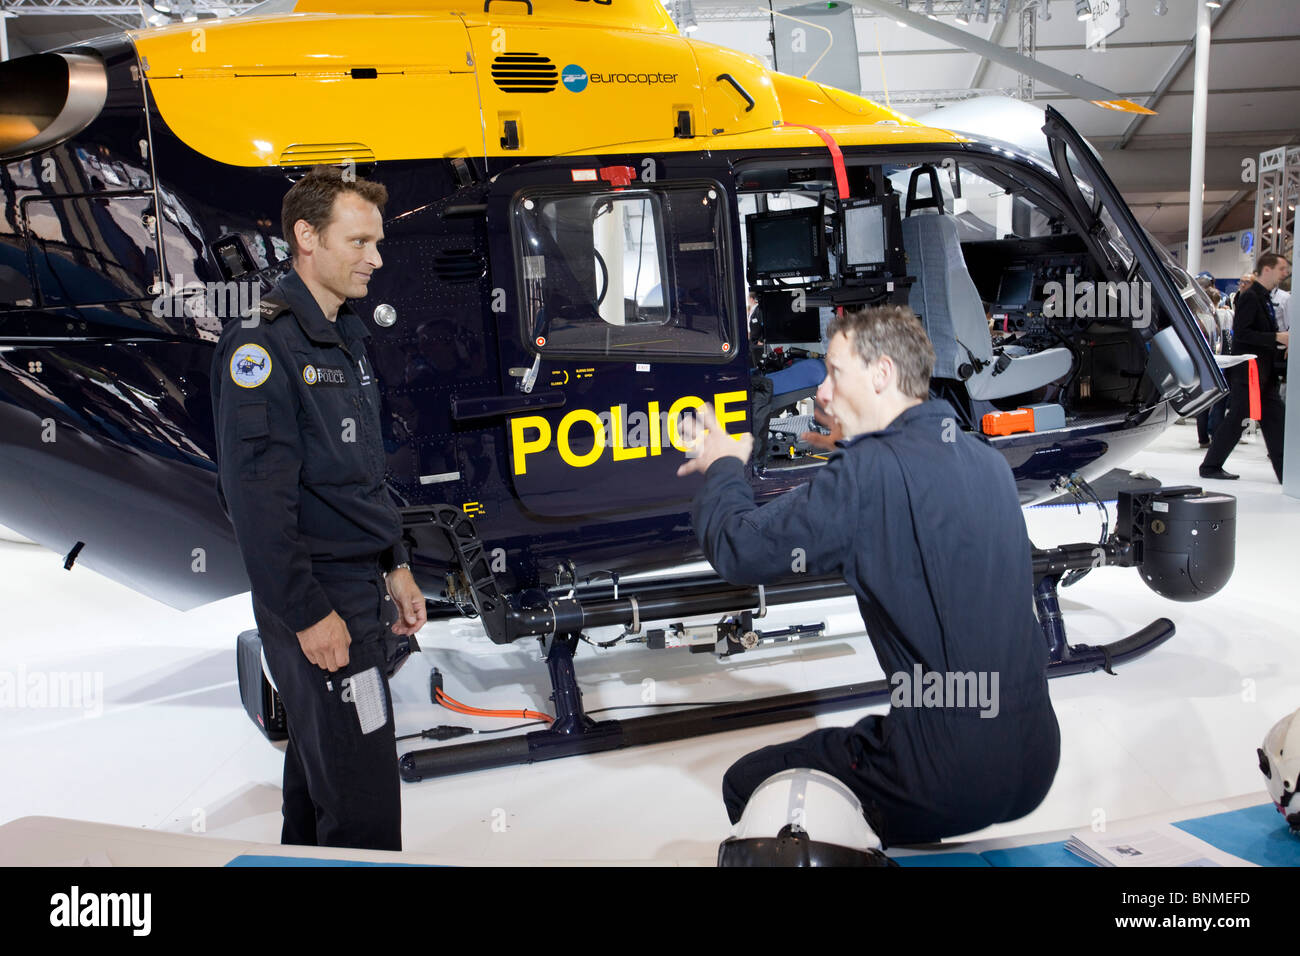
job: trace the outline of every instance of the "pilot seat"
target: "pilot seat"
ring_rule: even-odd
[[[1065,377],[1071,371],[1073,356],[1067,348],[1057,347],[1020,355],[994,350],[984,304],[965,264],[955,218],[945,212],[937,175],[931,166],[916,169],[909,184],[906,216],[901,223],[909,273],[916,277],[910,291],[909,306],[920,318],[932,342],[936,356],[934,377],[962,382],[973,401],[988,401],[1031,392]],[[931,196],[916,198],[918,176],[929,172]],[[934,213],[915,214],[928,207]]]

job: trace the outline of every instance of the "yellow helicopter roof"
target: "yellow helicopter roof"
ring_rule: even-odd
[[[675,25],[659,0],[607,0],[603,3],[598,0],[492,0],[486,13],[481,2],[469,0],[299,0],[293,9],[297,13],[327,13],[376,15],[389,14],[442,15],[457,14],[472,19],[491,19],[524,18],[538,21],[578,23],[587,26],[614,27],[677,34]]]
[[[960,141],[951,133],[930,129],[860,96],[772,71],[753,56],[679,35],[659,1],[530,0],[532,13],[522,0],[491,0],[490,12],[455,0],[300,0],[292,14],[185,23],[132,32],[151,95],[170,128],[193,149],[222,162],[245,166],[404,160],[466,156],[548,156],[590,153],[697,151],[718,148],[767,149],[823,145],[820,136],[798,124],[825,128],[842,146]],[[679,136],[684,116],[692,135]]]

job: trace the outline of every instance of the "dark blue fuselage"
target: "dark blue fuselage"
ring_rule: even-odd
[[[247,588],[238,552],[215,495],[209,375],[213,344],[231,313],[212,301],[187,311],[184,296],[156,294],[161,284],[209,290],[229,280],[212,248],[224,236],[240,236],[254,266],[269,276],[286,257],[277,220],[288,181],[282,169],[231,167],[197,153],[172,134],[131,69],[135,51],[125,41],[101,43],[112,91],[101,116],[73,139],[0,167],[0,522],[59,551],[84,541],[79,561],[174,606],[188,608]],[[722,271],[692,293],[707,303],[716,354],[555,358],[541,362],[530,392],[519,387],[537,359],[520,305],[524,292],[510,220],[520,189],[563,189],[576,162],[526,158],[468,162],[469,184],[444,160],[385,162],[356,170],[388,187],[383,265],[357,309],[366,320],[380,302],[396,308],[397,324],[374,328],[371,352],[381,388],[390,487],[400,506],[417,516],[420,506],[453,503],[475,518],[504,590],[552,583],[554,567],[573,561],[580,575],[668,566],[700,557],[687,511],[698,480],[674,477],[681,460],[666,412],[721,400],[733,415],[732,433],[751,428],[749,354],[733,165],[741,157],[669,152],[654,157],[658,181],[716,189],[724,226],[712,251]],[[1137,414],[1103,417],[1067,430],[993,440],[1011,464],[1024,502],[1043,498],[1060,475],[1098,476],[1133,453],[1169,423],[1164,403]],[[436,595],[450,556],[441,532],[415,521],[409,527],[417,579]],[[759,470],[751,477],[761,500],[806,480],[807,467]],[[636,412],[654,439],[632,445],[614,435]],[[642,164],[647,156],[584,157],[588,167]]]

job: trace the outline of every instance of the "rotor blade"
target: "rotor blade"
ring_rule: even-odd
[[[847,0],[852,4],[888,17],[949,43],[981,55],[994,62],[1034,78],[1049,86],[1104,108],[1131,113],[1154,114],[1154,111],[1121,97],[1113,91],[1051,67],[930,17],[907,10],[889,0]]]

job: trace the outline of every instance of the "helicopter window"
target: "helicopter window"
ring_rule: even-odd
[[[961,168],[961,197],[953,195],[950,176],[942,171],[939,177],[945,210],[955,217],[961,241],[978,241],[1013,237],[1023,239],[1051,236],[1053,218],[1037,204],[1014,188],[1015,182],[1005,184],[985,178],[977,168],[969,165]],[[896,169],[890,168],[889,177],[897,191],[906,196],[908,183],[915,166],[904,166]]]
[[[25,205],[34,252],[35,277],[48,304],[87,304],[148,298],[148,277],[159,271],[154,243],[144,224],[153,207],[152,197],[144,194],[111,193],[77,198],[39,198]]]
[[[1096,230],[1102,248],[1115,272],[1125,275],[1131,274],[1135,260],[1134,254],[1121,233],[1110,212],[1102,203],[1092,183],[1071,147],[1066,145],[1066,157],[1075,184],[1101,228]]]
[[[544,190],[527,192],[516,199],[512,220],[524,292],[524,331],[533,348],[548,355],[580,357],[659,356],[690,360],[729,360],[734,339],[727,304],[727,239],[721,189],[714,185],[666,184],[652,188],[583,192]]]
[[[660,325],[665,321],[663,294],[664,265],[655,206],[650,196],[627,198],[614,198],[601,203],[595,210],[592,226],[593,253],[597,267],[604,270],[602,287],[598,297],[598,311],[604,321],[612,326],[650,323]]]

